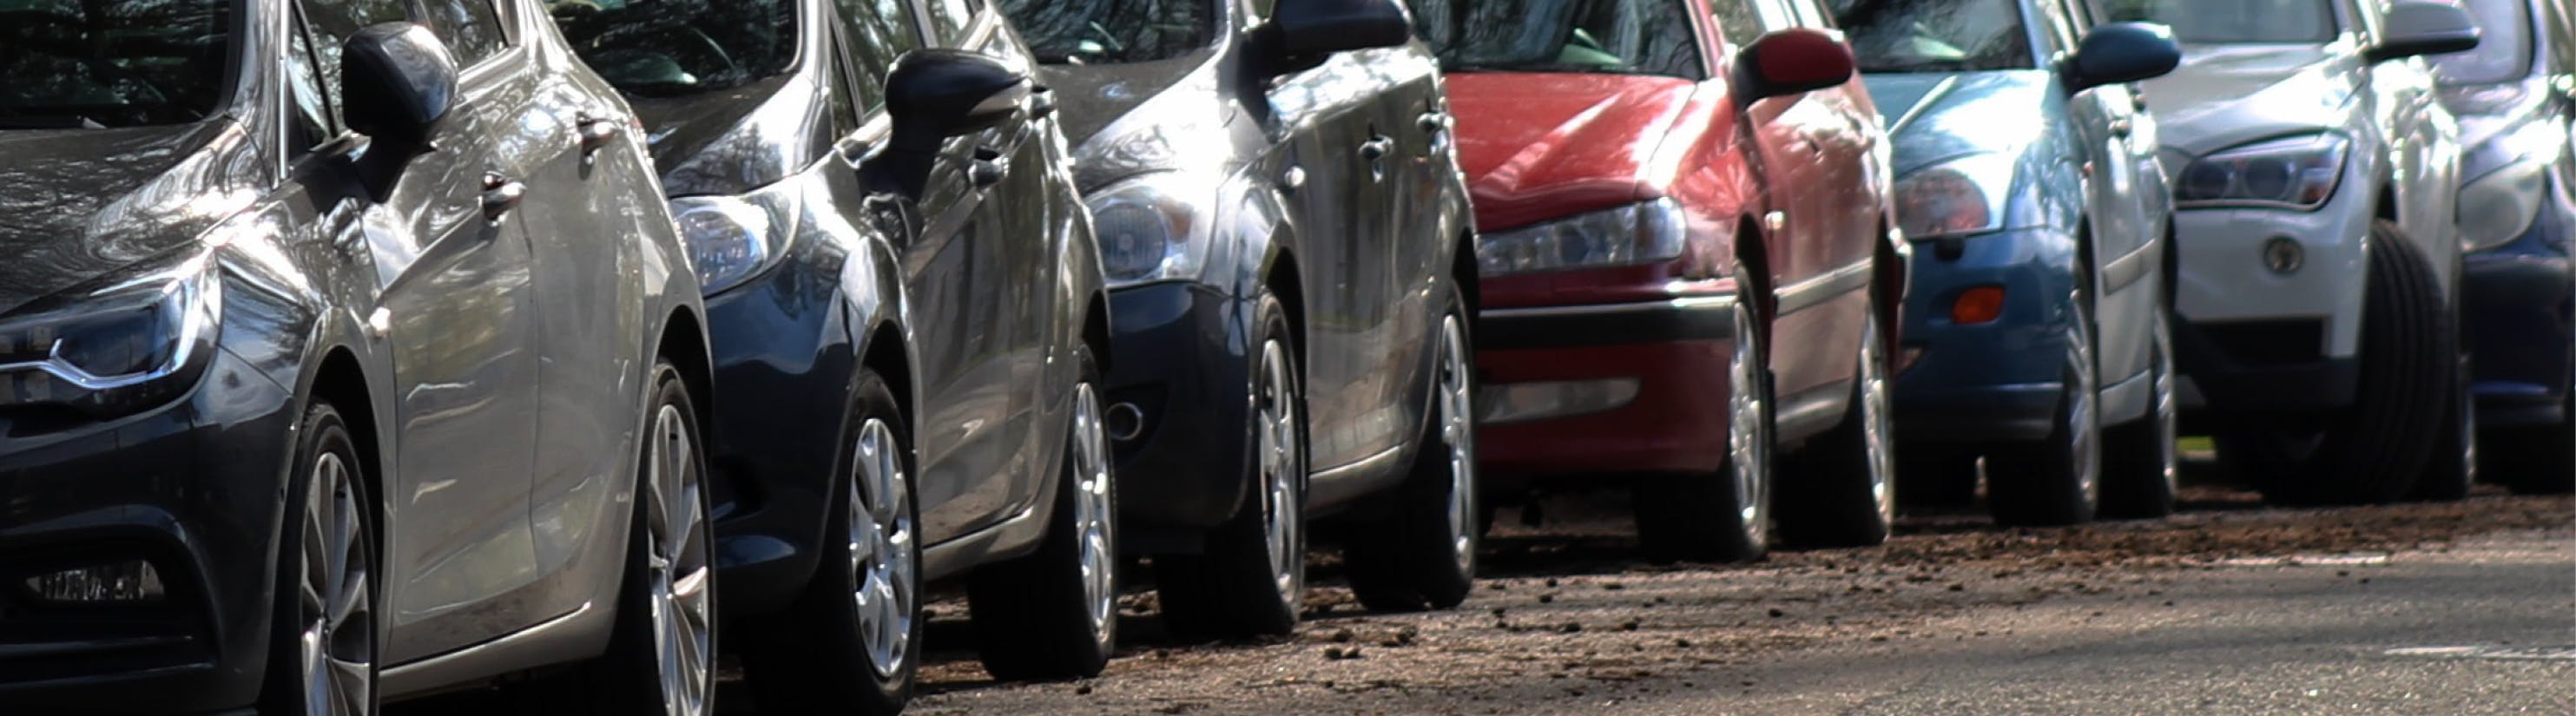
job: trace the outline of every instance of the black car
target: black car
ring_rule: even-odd
[[[1393,0],[1004,0],[1048,66],[1038,73],[1059,97],[1076,149],[1076,174],[1094,214],[1108,278],[1117,364],[1109,374],[1107,422],[1126,490],[1120,505],[1129,552],[1153,556],[1164,619],[1183,634],[1286,634],[1300,618],[1308,516],[1347,516],[1349,576],[1360,600],[1376,609],[1448,608],[1462,601],[1473,579],[1479,538],[1470,331],[1475,281],[1472,214],[1452,146],[1437,62],[1412,36],[1406,10]]]
[[[623,99],[561,47],[527,0],[97,0],[0,3],[0,497],[0,712],[376,714],[380,702],[570,662],[588,663],[532,695],[579,698],[602,713],[711,714],[716,649],[710,538],[698,427],[710,400],[700,295]]]
[[[1000,15],[970,1],[625,0],[610,4],[563,0],[552,6],[557,23],[581,56],[627,92],[649,132],[671,206],[707,294],[718,403],[710,428],[724,614],[751,628],[735,641],[762,705],[785,714],[899,710],[921,657],[923,583],[965,575],[985,665],[1000,678],[1084,677],[1099,674],[1114,643],[1114,518],[1096,381],[1109,359],[1104,289],[1089,220],[1071,183],[1066,146],[1046,97],[1027,76],[1034,62]]]

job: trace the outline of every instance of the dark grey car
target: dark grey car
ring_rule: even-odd
[[[585,659],[590,706],[626,713],[709,714],[715,645],[708,523],[697,433],[708,386],[697,287],[621,98],[573,59],[527,0],[103,1],[0,4],[0,295],[0,585],[0,701],[10,713],[374,713],[379,701]]]
[[[1119,360],[1108,375],[1108,428],[1116,443],[1127,552],[1153,555],[1164,620],[1183,633],[1224,636],[1289,633],[1302,610],[1306,535],[1310,516],[1350,523],[1348,575],[1361,601],[1377,609],[1447,608],[1463,599],[1473,579],[1478,535],[1469,318],[1475,281],[1472,215],[1452,144],[1442,79],[1400,4],[1387,0],[1008,0],[1003,3],[1048,64],[1039,74],[1058,96],[1076,149],[1076,173],[1098,226]]]
[[[1028,76],[1034,64],[1001,15],[977,0],[841,2],[818,0],[559,0],[552,13],[580,55],[628,93],[651,133],[654,157],[706,291],[719,404],[711,427],[721,579],[749,678],[763,709],[786,714],[900,711],[922,658],[924,583],[956,576],[966,582],[984,664],[998,678],[1074,678],[1098,675],[1114,647],[1115,531],[1096,383],[1110,356],[1099,258],[1049,101]]]

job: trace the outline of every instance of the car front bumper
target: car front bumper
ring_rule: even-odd
[[[1250,303],[1212,284],[1156,283],[1117,289],[1110,293],[1112,364],[1107,380],[1108,411],[1132,416],[1131,432],[1112,436],[1120,493],[1120,517],[1130,525],[1145,529],[1204,530],[1233,517],[1249,494],[1251,379]]]
[[[2489,428],[2564,423],[2570,382],[2576,375],[2576,313],[2576,262],[2571,262],[2568,246],[2576,237],[2576,213],[2560,205],[2544,211],[2530,232],[2507,245],[2464,257],[2463,300],[2466,336],[2473,360],[2480,424]]]
[[[788,607],[812,579],[830,508],[843,497],[835,490],[848,444],[843,435],[856,361],[836,276],[813,276],[817,262],[790,260],[756,281],[706,299],[715,400],[708,432],[718,575],[725,591],[722,608],[728,618],[772,613]]]
[[[1477,320],[1481,380],[1479,457],[1486,474],[1502,482],[1561,475],[1707,472],[1720,468],[1727,453],[1729,370],[1733,355],[1735,301],[1731,295],[1621,304],[1484,310]]]
[[[2065,345],[2069,324],[2066,302],[2043,299],[2069,296],[2073,276],[2044,257],[2069,254],[2075,241],[2063,231],[2031,228],[1963,239],[1956,258],[1943,258],[1939,240],[1917,241],[1912,287],[1905,313],[1903,367],[1892,387],[1898,438],[1907,444],[1964,443],[2038,440],[2049,436],[2063,391]],[[1995,321],[1962,325],[1952,320],[1952,307],[1965,292],[1982,287],[2000,287],[2005,295],[2004,311]]]
[[[181,400],[140,414],[103,422],[52,422],[45,416],[0,413],[0,554],[0,713],[153,714],[225,712],[244,708],[258,698],[269,656],[280,508],[298,411],[293,394],[220,349],[197,388]],[[49,603],[29,589],[28,579],[54,571],[135,560],[150,563],[165,591],[158,601],[143,604]]]
[[[2376,216],[2367,193],[2347,187],[2324,208],[2311,212],[2255,208],[2206,208],[2181,210],[2175,217],[2179,268],[2174,299],[2178,317],[2174,328],[2177,358],[2186,376],[2183,397],[2187,407],[2222,411],[2319,409],[2349,405],[2358,379],[2357,357],[2368,274],[2366,240]],[[2267,264],[2266,251],[2275,241],[2298,247],[2296,268],[2279,272]]]

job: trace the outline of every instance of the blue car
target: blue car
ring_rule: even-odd
[[[2481,23],[2485,38],[2475,51],[2436,58],[2443,102],[2459,118],[2464,148],[2459,214],[2464,243],[2463,316],[2474,367],[2475,418],[2480,422],[2484,476],[2525,492],[2565,492],[2576,488],[2576,392],[2569,389],[2576,376],[2576,328],[2576,262],[2570,262],[2570,240],[2576,240],[2576,151],[2570,151],[2571,121],[2576,121],[2576,13],[2551,0],[2470,0],[2466,5]]]
[[[1834,0],[1836,16],[1850,37],[1893,140],[1899,225],[1917,253],[1902,332],[1905,347],[1895,387],[1902,484],[1915,499],[1969,494],[1983,465],[1989,507],[1998,522],[2011,525],[2069,525],[2105,516],[2152,517],[2170,513],[2174,502],[2176,375],[2168,327],[2171,198],[2146,100],[2129,84],[2171,72],[2181,50],[2162,25],[2095,23],[2086,4],[2065,0]]]

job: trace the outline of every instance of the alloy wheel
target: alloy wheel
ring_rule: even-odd
[[[1078,549],[1086,613],[1092,634],[1105,650],[1115,639],[1116,564],[1115,507],[1107,444],[1101,418],[1101,409],[1093,386],[1088,382],[1077,384],[1069,448],[1072,452],[1068,488],[1073,490],[1073,515],[1079,539]]]
[[[1865,322],[1860,370],[1860,404],[1864,442],[1866,446],[1871,494],[1882,524],[1893,524],[1897,504],[1893,480],[1896,473],[1890,393],[1886,371],[1887,357],[1878,320],[1873,317]]]
[[[1768,545],[1770,529],[1771,447],[1768,395],[1758,387],[1765,384],[1760,367],[1759,337],[1750,316],[1753,306],[1740,304],[1733,320],[1736,338],[1730,369],[1730,396],[1729,443],[1731,475],[1741,527],[1754,545]]]
[[[2073,458],[2078,494],[2088,502],[2098,502],[2101,474],[2099,414],[2096,404],[2099,399],[2098,374],[2091,350],[2089,326],[2080,326],[2070,343],[2067,356],[2070,384],[2065,387],[2065,397],[2067,454]]]
[[[918,582],[915,543],[915,524],[910,509],[909,480],[903,469],[903,448],[888,423],[872,417],[861,426],[855,451],[856,468],[848,493],[848,545],[852,574],[858,576],[854,598],[862,644],[879,678],[892,678],[901,673],[911,656]]]
[[[1453,558],[1464,574],[1474,574],[1476,544],[1481,518],[1477,513],[1476,455],[1474,441],[1473,380],[1463,328],[1455,315],[1443,317],[1439,383],[1441,394],[1439,404],[1442,440],[1448,451],[1450,481],[1446,517]]]
[[[2179,409],[2175,373],[2175,364],[2169,318],[2159,308],[2155,322],[2156,362],[2153,368],[2154,414],[2149,418],[2156,421],[2163,478],[2168,495],[2179,491]]]
[[[1304,541],[1301,492],[1305,475],[1301,421],[1285,344],[1273,339],[1264,343],[1259,365],[1260,375],[1256,393],[1256,452],[1261,478],[1261,506],[1273,586],[1283,601],[1293,607],[1302,601],[1304,590]]]
[[[368,716],[375,701],[376,630],[371,598],[372,554],[364,537],[364,508],[360,503],[352,470],[341,454],[326,451],[317,457],[303,509],[301,577],[298,582],[300,645],[305,713],[314,716]]]
[[[664,405],[655,413],[645,480],[647,563],[653,632],[665,710],[667,716],[705,716],[714,684],[714,646],[710,550],[695,437],[686,417],[678,406]]]

